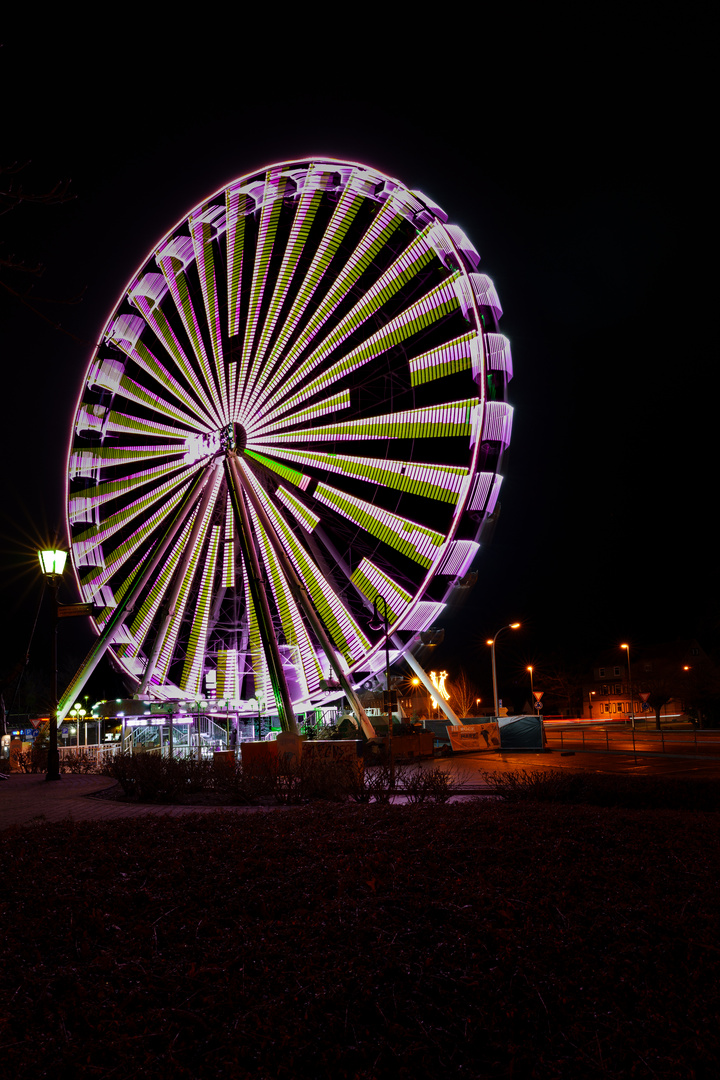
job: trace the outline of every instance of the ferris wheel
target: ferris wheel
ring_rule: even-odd
[[[501,482],[500,463],[511,434],[512,410],[505,399],[512,370],[509,342],[499,333],[500,302],[471,242],[432,200],[371,168],[352,162],[312,159],[279,163],[231,183],[203,201],[158,243],[122,293],[86,371],[74,420],[68,460],[67,511],[72,562],[83,601],[93,605],[98,642],[61,703],[61,711],[107,647],[139,695],[166,701],[214,694],[228,702],[263,695],[283,712],[310,709],[342,688],[354,702],[354,689],[385,664],[386,631],[391,637],[394,658],[410,652],[466,576],[477,552],[483,523],[493,514]],[[387,618],[379,632],[369,618],[379,601]]]

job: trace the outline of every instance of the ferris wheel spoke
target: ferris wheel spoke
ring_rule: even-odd
[[[375,359],[390,348],[426,330],[440,319],[460,309],[460,303],[451,282],[446,282],[434,288],[378,331],[308,383],[292,397],[287,398],[267,413],[266,419],[274,419],[285,414],[299,403],[324,390],[345,376]],[[283,391],[289,392],[332,352],[323,346],[289,376],[283,386]]]
[[[210,207],[202,210],[200,214],[189,218],[189,225],[205,310],[206,321],[211,343],[220,401],[220,410],[225,424],[230,423],[220,316],[213,240],[220,224],[224,224],[224,215],[220,207]]]
[[[188,519],[177,541],[171,550],[166,562],[160,571],[150,591],[141,606],[135,618],[128,628],[128,640],[117,648],[118,655],[133,659],[144,644],[152,625],[165,599],[176,571],[181,562],[181,558],[186,549],[196,517],[196,510]]]
[[[353,522],[378,539],[427,568],[435,562],[445,542],[445,535],[408,519],[384,510],[364,500],[356,498],[323,483],[316,488],[315,499]]]
[[[310,230],[322,203],[323,195],[331,180],[331,174],[324,170],[313,167],[307,172],[290,233],[256,352],[256,366],[259,376],[270,338],[276,326],[278,318],[306,244]]]
[[[284,443],[322,441],[372,439],[403,439],[468,437],[472,434],[475,411],[479,403],[477,398],[361,419],[346,421],[335,424],[272,435],[257,441],[255,445],[260,448],[268,444],[272,447]],[[283,450],[273,448],[273,453],[283,454]]]
[[[233,338],[240,334],[241,307],[241,293],[243,265],[246,258],[245,244],[246,232],[245,226],[247,214],[252,203],[251,197],[242,184],[230,185],[225,194],[226,223],[227,304],[228,310],[228,337]],[[233,394],[230,398],[230,404],[234,406],[235,399]]]
[[[141,470],[119,480],[100,483],[69,495],[68,513],[71,524],[95,520],[100,507],[116,499],[121,495],[126,496],[139,489],[154,484],[169,473],[176,473],[178,482],[195,471],[195,465],[185,473],[177,474],[178,462],[174,461],[145,470]]]
[[[405,612],[412,601],[412,596],[388,575],[382,571],[367,558],[364,558],[351,575],[350,581],[367,601],[374,604],[381,596],[386,603],[389,623],[394,624]]]
[[[243,560],[243,578],[246,608],[248,620],[249,652],[255,688],[255,698],[262,697],[265,702],[273,701],[273,694],[267,657],[263,645],[255,603],[251,594],[247,570]]]
[[[78,558],[84,558],[99,544],[104,544],[114,535],[142,514],[143,518],[156,504],[161,502],[170,492],[193,475],[196,470],[193,466],[162,484],[106,518],[101,527],[94,526],[74,537]]]
[[[201,680],[204,669],[208,628],[213,598],[212,588],[220,541],[220,527],[214,527],[211,531],[209,543],[205,559],[198,596],[189,636],[189,642],[180,679],[180,688],[190,696],[195,697],[201,693]]]
[[[141,317],[132,315],[121,315],[111,324],[105,338],[108,344],[116,347],[135,363],[139,369],[183,405],[189,412],[188,420],[190,428],[198,428],[198,423],[203,427],[214,428],[214,424],[211,403],[198,387],[196,393],[203,403],[201,409],[197,399],[188,392],[140,339],[147,325]],[[165,411],[174,408],[177,416],[181,417],[186,414],[169,403],[164,401]]]
[[[214,407],[214,414],[221,425],[224,412],[223,402],[220,398],[194,306],[192,302],[184,269],[196,258],[192,239],[184,236],[170,239],[157,252],[156,261],[166,281],[195,357],[204,378],[204,388],[208,393]]]
[[[257,361],[253,362],[252,352],[257,332],[261,304],[267,285],[268,272],[283,204],[283,196],[289,184],[289,177],[283,175],[281,170],[271,170],[267,174],[256,249],[242,352],[242,366],[239,407],[241,411],[257,370]]]
[[[234,516],[229,491],[226,496],[226,505],[224,529],[223,565],[222,576],[222,588],[227,589],[234,589],[236,585],[235,531]]]
[[[287,350],[277,371],[266,383],[263,394],[258,394],[253,403],[254,407],[266,402],[304,350],[314,339],[319,330],[362,275],[373,265],[373,261],[397,230],[403,219],[390,202],[380,207],[373,221],[323,298],[319,300],[316,312],[304,326],[293,345]],[[319,284],[316,271],[314,277],[312,267],[271,353],[270,360],[278,358],[299,323],[307,302]],[[356,194],[349,196],[349,203],[355,213],[361,201]]]
[[[212,426],[220,426],[221,419],[188,358],[180,342],[159,305],[169,288],[167,281],[162,274],[148,273],[133,283],[128,293],[128,299],[141,314],[159,341],[163,345],[172,361],[190,385],[205,410],[212,419]]]
[[[301,379],[307,376],[330,355],[352,334],[356,332],[375,315],[404,286],[428,266],[435,256],[435,250],[426,242],[431,227],[427,228],[417,236],[361,298],[348,313],[301,365],[296,374]],[[320,328],[330,315],[331,308],[323,318],[314,317],[310,340],[314,340],[318,335]]]
[[[334,257],[338,251],[364,200],[361,193],[349,187],[341,195],[322,238],[313,257],[311,264],[271,352],[271,363],[282,356],[288,341],[306,314],[311,299],[321,283]],[[268,390],[270,392],[284,376],[289,366],[295,359],[294,354],[291,360],[282,365]]]
[[[262,557],[273,594],[287,645],[298,650],[300,659],[300,669],[298,673],[301,677],[304,692],[302,696],[306,697],[318,690],[323,673],[314,648],[304,624],[299,610],[269,539],[259,522],[255,521]]]
[[[96,555],[99,564],[89,571],[81,580],[83,595],[89,600],[110,580],[114,573],[136,554],[138,550],[166,520],[182,502],[184,496],[190,488],[190,483],[186,483],[167,501],[125,540],[106,557],[100,545],[93,549],[92,554]],[[81,561],[77,558],[78,564],[82,565]]]
[[[263,418],[258,418],[256,422],[245,425],[248,438],[248,446],[252,446],[255,439],[262,440],[266,434],[284,430],[288,425],[312,421],[321,416],[334,413],[351,406],[350,391],[346,389],[330,397],[324,399],[303,409],[298,409],[285,419],[274,423],[266,423]]]
[[[482,378],[484,357],[483,334],[474,330],[455,338],[451,341],[409,359],[408,364],[412,387],[465,371],[471,371],[474,380],[478,382]]]
[[[173,659],[179,632],[184,616],[193,582],[208,533],[217,495],[222,479],[222,471],[217,467],[214,479],[208,487],[203,503],[193,528],[180,569],[180,576],[174,590],[171,617],[162,627],[150,658],[141,690],[151,683],[163,683],[166,679]],[[157,661],[153,671],[152,656],[157,655]]]
[[[406,491],[439,501],[453,503],[457,502],[463,483],[469,472],[468,467],[420,463],[409,464],[405,461],[382,458],[368,458],[308,451],[292,451],[278,447],[274,453],[284,461],[292,461],[298,464],[343,475],[402,491]]]
[[[305,587],[326,629],[349,665],[370,647],[368,640],[332,587],[294,535],[285,521],[247,468],[239,462],[243,475],[251,486],[269,519],[276,536],[292,563],[302,583]]]

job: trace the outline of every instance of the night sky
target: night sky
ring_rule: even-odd
[[[524,628],[506,642],[506,664],[541,666],[554,653],[575,664],[628,639],[635,645],[695,635],[709,651],[720,644],[716,547],[715,338],[711,333],[710,176],[705,74],[709,35],[700,14],[680,26],[660,23],[632,30],[605,17],[574,28],[549,18],[532,26],[471,29],[460,8],[427,27],[357,25],[357,41],[330,49],[316,33],[259,23],[228,30],[220,17],[167,38],[134,24],[89,37],[71,26],[5,40],[2,54],[5,105],[2,165],[30,162],[13,181],[36,193],[69,179],[73,201],[55,206],[25,204],[1,218],[3,253],[47,266],[29,299],[61,332],[0,289],[0,342],[3,382],[2,669],[24,652],[38,597],[35,548],[63,524],[65,455],[76,399],[93,347],[121,290],[156,241],[209,192],[270,162],[318,154],[364,162],[430,195],[473,240],[505,308],[500,328],[511,341],[515,372],[510,395],[515,414],[498,527],[476,564],[478,582],[465,609],[445,623],[446,639],[435,660],[453,671],[462,660],[485,689],[490,676],[485,637],[516,618]],[[1,280],[21,292],[31,280],[6,269]],[[72,627],[73,648],[85,649],[90,632]],[[68,573],[64,599],[78,600]],[[74,306],[34,299],[67,300],[84,293]]]

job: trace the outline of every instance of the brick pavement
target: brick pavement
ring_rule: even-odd
[[[176,816],[189,813],[216,813],[219,807],[177,806],[127,803],[106,799],[87,798],[92,793],[115,785],[115,781],[105,776],[65,774],[57,782],[46,782],[44,775],[26,774],[12,774],[7,781],[0,781],[0,830],[13,825],[24,825],[43,822],[103,820],[145,816]],[[241,813],[264,811],[264,807],[229,807],[220,809]]]

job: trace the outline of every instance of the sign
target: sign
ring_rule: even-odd
[[[457,751],[499,750],[501,745],[499,725],[495,722],[471,725],[465,724],[458,726],[449,724],[446,729],[449,737],[452,750]]]
[[[533,691],[533,695],[537,702],[539,703],[543,697],[544,691]]]
[[[643,692],[638,695],[642,700],[643,702],[647,702],[650,696],[650,692]]]
[[[91,603],[79,603],[81,604],[63,605],[58,606],[57,613],[58,618],[64,618],[82,616],[92,616],[95,606]]]

